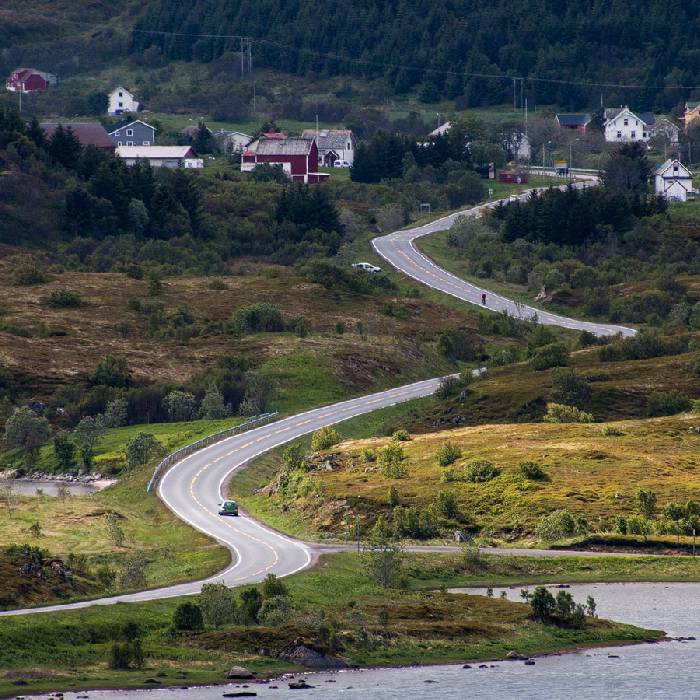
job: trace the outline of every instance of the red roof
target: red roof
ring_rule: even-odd
[[[99,122],[43,122],[39,125],[50,139],[60,123],[64,129],[70,128],[83,147],[89,146],[114,151],[115,146],[105,129]]]

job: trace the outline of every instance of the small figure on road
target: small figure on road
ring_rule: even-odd
[[[482,305],[486,305],[486,294],[484,293],[482,293],[481,297],[482,303]]]

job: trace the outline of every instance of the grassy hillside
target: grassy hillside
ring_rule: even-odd
[[[288,477],[275,480],[251,504],[268,510],[283,509],[287,521],[297,518],[321,532],[342,535],[346,532],[345,507],[360,519],[365,534],[381,513],[391,522],[393,511],[389,501],[389,487],[396,488],[397,506],[416,509],[421,514],[440,503],[440,492],[452,492],[456,500],[455,515],[438,514],[443,527],[460,527],[513,540],[531,539],[542,516],[563,508],[586,519],[591,530],[612,532],[617,517],[629,518],[640,513],[636,493],[640,488],[656,493],[659,513],[669,502],[682,503],[700,500],[700,492],[696,484],[700,466],[696,458],[699,436],[690,429],[698,423],[697,416],[677,417],[607,423],[618,434],[607,435],[600,424],[531,424],[483,425],[412,436],[411,442],[400,443],[404,451],[406,475],[402,478],[388,478],[375,460],[389,441],[385,438],[347,441],[308,460],[308,474],[294,472]],[[486,483],[468,483],[460,476],[475,460],[487,460],[497,467],[497,476]],[[436,456],[440,447],[449,442],[457,446],[462,454],[448,467],[439,466]],[[519,464],[531,461],[538,463],[546,475],[541,481],[522,475]]]

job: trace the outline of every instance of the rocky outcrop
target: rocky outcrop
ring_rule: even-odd
[[[229,671],[226,677],[229,680],[250,680],[255,678],[255,673],[241,666],[232,666]]]
[[[348,664],[343,660],[337,657],[327,655],[319,651],[302,644],[295,643],[285,648],[278,654],[278,658],[304,667],[318,670],[325,669],[336,669],[347,668]]]

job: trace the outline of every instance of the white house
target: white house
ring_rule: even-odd
[[[220,150],[225,153],[231,152],[236,153],[242,153],[253,140],[253,137],[241,132],[220,129],[212,133]]]
[[[450,121],[447,121],[429,133],[429,137],[443,136],[448,133],[452,125]]]
[[[108,96],[108,114],[112,116],[127,113],[137,113],[140,103],[136,100],[133,94],[121,86],[117,86]]]
[[[203,159],[199,158],[191,146],[117,146],[116,155],[124,160],[127,165],[133,165],[139,162],[147,162],[153,167],[196,169],[203,168]]]
[[[652,137],[656,137],[663,138],[667,143],[676,144],[679,142],[679,136],[680,130],[678,126],[666,118],[658,118],[651,128],[650,133]]]
[[[607,108],[604,113],[604,127],[605,141],[611,143],[647,142],[651,136],[651,130],[656,120],[654,116],[649,114],[634,114],[628,106],[617,108]]]
[[[303,131],[302,138],[307,139],[315,139],[317,144],[318,152],[318,165],[330,167],[337,161],[345,161],[351,166],[354,161],[355,139],[351,130],[342,130],[322,129],[320,130],[308,129]]]
[[[693,173],[677,159],[668,159],[661,165],[657,167],[654,180],[655,188],[655,192],[670,201],[684,201],[695,199],[697,192],[693,187],[692,181]]]

